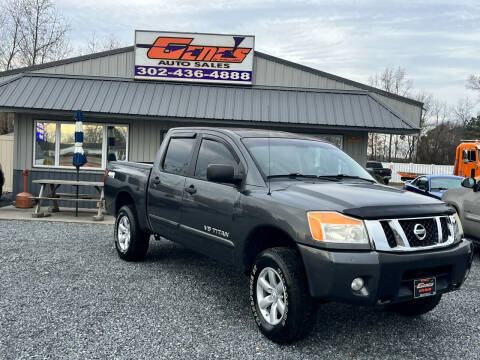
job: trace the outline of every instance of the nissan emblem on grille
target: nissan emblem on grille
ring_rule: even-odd
[[[426,229],[422,224],[417,223],[414,227],[413,232],[418,239],[419,240],[424,240],[427,234]]]

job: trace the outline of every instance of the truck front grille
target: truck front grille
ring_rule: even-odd
[[[405,251],[419,251],[427,248],[444,247],[454,242],[453,223],[451,216],[438,216],[436,217],[397,219],[364,220],[371,239],[375,245],[377,250],[398,252]]]
[[[393,248],[397,246],[397,242],[396,241],[395,236],[391,227],[390,226],[388,221],[382,221],[380,222],[385,233],[386,238],[388,243],[391,248]]]
[[[418,219],[400,220],[399,222],[406,236],[411,247],[417,247],[430,246],[439,243],[439,235],[436,220],[432,218],[429,219]],[[425,234],[423,239],[415,234],[415,227],[419,225],[425,230]]]
[[[440,219],[442,230],[442,237],[443,241],[446,241],[450,235],[454,235],[450,232],[449,224],[451,223],[449,218],[445,217],[441,217]]]

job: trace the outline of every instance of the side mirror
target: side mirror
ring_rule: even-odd
[[[207,180],[213,182],[223,183],[238,184],[240,183],[242,179],[234,175],[234,168],[232,165],[218,164],[209,164],[207,168]]]
[[[462,181],[461,185],[466,188],[474,188],[474,187],[476,184],[476,180],[473,178],[466,178]]]

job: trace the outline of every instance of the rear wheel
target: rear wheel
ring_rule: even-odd
[[[390,305],[389,310],[393,311],[405,316],[416,316],[421,315],[427,313],[435,308],[439,303],[441,299],[442,295],[433,296],[424,298]]]
[[[271,340],[278,343],[288,343],[305,337],[312,329],[315,323],[317,306],[311,297],[308,288],[306,276],[299,255],[295,250],[288,248],[270,248],[258,255],[251,270],[250,281],[250,299],[254,318],[262,333]]]
[[[141,231],[134,208],[130,205],[124,205],[119,211],[116,218],[115,227],[115,233],[114,233],[116,249],[120,258],[127,261],[132,261],[141,260],[147,253],[149,242],[149,234]]]

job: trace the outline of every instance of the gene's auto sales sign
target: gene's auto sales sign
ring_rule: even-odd
[[[141,79],[171,81],[206,82],[211,83],[252,84],[254,47],[254,36],[205,34],[197,33],[179,33],[144,31],[136,30],[135,35],[135,79]]]

